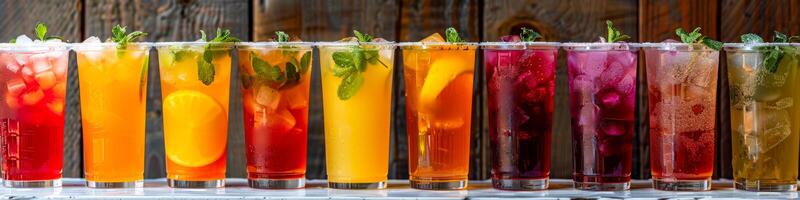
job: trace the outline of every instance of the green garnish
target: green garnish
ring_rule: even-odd
[[[792,48],[794,47],[768,46],[763,46],[758,48],[762,51],[763,61],[763,65],[769,72],[773,73],[777,72],[779,64],[785,53],[785,48]],[[782,33],[776,31],[772,42],[779,43],[783,43],[800,41],[800,36],[792,36],[790,37]],[[741,42],[751,44],[756,43],[764,43],[764,39],[755,34],[750,33],[741,35]]]
[[[276,41],[279,42],[288,42],[289,40],[289,35],[282,31],[276,31],[275,33],[276,37]]]
[[[445,32],[446,38],[446,42],[453,43],[455,43],[464,42],[464,41],[459,35],[456,29],[452,27],[448,27]]]
[[[112,34],[111,41],[112,41],[118,44],[117,49],[122,50],[126,49],[128,43],[133,41],[139,38],[147,35],[148,34],[140,31],[135,31],[128,34],[126,34],[126,27],[122,27],[119,25],[115,25],[112,29]]]
[[[47,31],[47,28],[45,24],[41,23],[37,23],[36,27],[35,28],[35,32],[38,39],[42,41],[45,41],[53,39],[58,39],[63,41],[63,38],[59,36],[48,36],[46,35]],[[15,38],[14,41],[15,43]]]
[[[693,31],[689,33],[685,32],[682,28],[677,28],[676,33],[680,38],[683,43],[690,44],[702,43],[703,44],[710,48],[718,51],[721,50],[723,43],[718,41],[713,40],[705,36],[700,33],[701,28],[697,26]]]
[[[366,71],[368,64],[377,65],[375,64],[380,64],[387,68],[389,67],[379,59],[378,49],[367,49],[359,45],[355,46],[349,51],[333,52],[332,57],[335,64],[333,70],[336,77],[343,78],[337,90],[337,94],[340,100],[347,100],[355,95],[363,84],[363,76],[361,73]],[[359,43],[364,42],[370,42],[373,38],[373,36],[359,32],[355,30],[353,32]],[[310,55],[306,60],[305,56],[301,59],[301,63],[305,60],[310,63]]]
[[[198,78],[204,85],[208,85],[212,84],[215,78],[215,67],[213,64],[213,59],[219,57],[227,55],[229,52],[223,48],[222,50],[218,49],[219,45],[218,43],[239,42],[239,39],[231,36],[231,32],[227,29],[223,30],[217,27],[215,39],[207,40],[205,32],[201,30],[201,40],[209,42],[205,46],[201,59],[198,59],[197,63],[198,69]],[[180,51],[177,51],[175,54],[176,60],[178,60],[178,55]]]
[[[16,43],[16,38],[13,38],[9,40],[9,43]]]
[[[279,65],[271,65],[266,61],[257,57],[257,52],[250,52],[250,59],[255,75],[251,77],[245,74],[242,75],[243,85],[247,90],[252,85],[252,81],[256,81],[261,84],[265,84],[270,87],[276,90],[293,86],[298,84],[302,74],[306,73],[310,67],[311,61],[311,52],[307,50],[301,57],[299,62],[297,59],[298,48],[294,46],[280,46],[281,50],[281,55],[285,56],[288,60],[284,65],[284,70],[281,69]],[[277,31],[276,34],[279,42],[288,42],[289,35],[281,31]]]
[[[614,27],[612,22],[610,20],[606,20],[608,34],[607,35],[607,43],[613,43],[620,42],[624,40],[630,39],[630,36],[622,34],[619,30]]]
[[[533,42],[537,39],[542,39],[543,37],[542,35],[537,32],[532,30],[533,29],[524,28],[523,26],[522,31],[519,36],[520,36],[520,40],[523,42]]]

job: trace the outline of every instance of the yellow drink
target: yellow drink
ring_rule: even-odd
[[[390,112],[394,45],[390,43],[373,43],[376,45],[365,45],[357,46],[353,43],[321,45],[320,47],[321,69],[327,166],[327,171],[329,186],[333,188],[364,189],[385,188],[387,179],[389,155]],[[370,52],[365,59],[374,58],[363,62],[365,67],[352,72],[345,72],[346,68],[339,65],[334,60],[334,56],[343,55],[352,55],[356,46],[363,51]]]
[[[113,42],[103,44],[86,44],[76,48],[80,86],[82,123],[83,127],[84,161],[87,186],[103,188],[136,187],[143,187],[145,134],[145,115],[148,57],[149,45],[139,44],[128,44],[127,49],[118,49]]]
[[[165,151],[167,159],[167,176],[170,187],[220,187],[224,186],[226,162],[226,153],[230,76],[231,69],[230,44],[221,44],[215,43],[210,46],[206,43],[172,43],[158,48],[162,89]]]

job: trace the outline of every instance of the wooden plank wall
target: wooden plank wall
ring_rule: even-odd
[[[90,36],[108,37],[113,24],[121,24],[135,30],[148,32],[147,41],[188,41],[197,39],[199,30],[211,31],[217,27],[230,28],[235,36],[249,41],[262,41],[272,37],[273,31],[282,30],[308,41],[332,41],[348,36],[353,28],[393,41],[415,41],[450,26],[456,27],[469,41],[493,41],[502,35],[518,33],[520,27],[532,28],[544,34],[549,41],[594,41],[605,32],[604,20],[611,19],[624,32],[641,42],[656,42],[674,37],[674,28],[681,27],[688,29],[698,26],[703,27],[703,33],[726,42],[736,42],[740,34],[752,32],[771,39],[773,29],[795,35],[800,33],[800,0],[574,0],[570,1],[554,0],[96,0],[95,0],[0,0],[0,40],[7,40],[23,33],[31,35],[35,22],[47,23],[52,34],[62,35],[72,41],[80,41]],[[561,55],[557,72],[556,107],[552,155],[552,176],[556,178],[570,178],[572,163],[565,61]],[[156,81],[148,83],[146,178],[165,177],[160,84]],[[70,78],[65,137],[65,177],[82,177],[80,112],[76,69],[73,61],[70,66]],[[390,178],[407,178],[407,152],[401,59],[396,57]],[[485,117],[485,92],[483,78],[476,81],[473,121],[471,179],[489,178],[488,135]],[[232,81],[228,152],[228,177],[245,177],[242,117],[238,81]],[[310,110],[308,178],[325,178],[325,163],[321,103],[312,103]],[[718,136],[716,177],[731,178],[729,120],[725,116],[727,104],[727,80],[722,76],[719,82]],[[649,178],[649,156],[646,109],[640,109],[634,153],[634,178]],[[318,62],[312,75],[312,102],[321,102]],[[646,106],[643,70],[640,70],[640,108]],[[150,67],[150,80],[159,80],[158,67]],[[482,77],[482,66],[477,65],[477,75]],[[151,66],[157,66],[157,59],[151,59]],[[725,67],[721,66],[720,75],[726,74]],[[239,77],[234,67],[232,76]]]

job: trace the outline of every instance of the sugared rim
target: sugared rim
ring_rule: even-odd
[[[71,43],[67,44],[67,47],[78,50],[88,48],[98,48],[117,47],[119,43],[111,42],[104,42],[102,43]],[[148,48],[154,46],[154,43],[148,42],[135,42],[126,44],[130,47],[138,47],[143,49]]]
[[[311,48],[315,44],[312,42],[240,42],[235,44],[235,46],[240,47],[252,48],[253,47],[270,47],[289,46],[295,46],[307,48]]]
[[[69,43],[60,42],[58,43],[47,43],[41,42],[43,43],[27,43],[23,44],[15,43],[0,43],[0,48],[10,48],[29,47],[61,47],[69,45]]]
[[[639,47],[647,49],[667,50],[670,51],[719,51],[709,47],[704,44],[696,43],[689,44],[677,42],[670,42],[668,43],[643,43],[639,44]]]
[[[483,42],[478,45],[487,49],[515,49],[519,50],[530,49],[556,49],[560,47],[561,43],[557,42]]]
[[[398,44],[397,43],[393,41],[379,42],[345,42],[329,41],[327,42],[315,42],[314,45],[319,46],[356,46],[363,45],[382,46],[395,46]]]
[[[238,43],[236,42],[212,42],[192,41],[181,41],[177,42],[159,42],[153,43],[153,46],[156,47],[177,46],[200,46],[209,44],[213,44],[225,46],[233,46]]]
[[[754,49],[758,47],[775,46],[789,46],[800,47],[800,43],[725,43],[723,46],[726,51],[730,50],[731,51],[757,51],[760,49]]]
[[[401,47],[414,46],[448,46],[452,45],[465,46],[477,46],[481,43],[473,42],[460,42],[456,43],[446,42],[401,42],[397,45]]]
[[[640,43],[599,43],[601,42],[585,43],[570,42],[566,43],[562,43],[560,46],[566,50],[587,51],[595,51],[612,50],[625,51],[638,50],[641,45]]]

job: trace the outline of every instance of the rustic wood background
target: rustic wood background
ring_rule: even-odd
[[[800,0],[507,0],[187,0],[0,0],[0,39],[7,40],[23,33],[31,35],[35,22],[47,23],[51,34],[63,36],[71,41],[81,41],[90,36],[108,37],[113,24],[122,24],[132,30],[148,31],[147,41],[189,41],[198,38],[198,30],[211,31],[218,27],[229,28],[236,37],[251,41],[262,41],[271,37],[274,31],[281,30],[309,41],[331,41],[347,36],[353,28],[394,41],[416,41],[434,32],[440,32],[449,26],[456,27],[469,41],[495,41],[499,36],[517,32],[520,27],[535,28],[551,41],[593,41],[605,33],[605,19],[613,20],[620,29],[640,42],[655,42],[674,37],[674,29],[681,26],[687,30],[700,25],[704,34],[726,42],[736,42],[741,34],[752,32],[771,39],[773,29],[795,35],[800,33]],[[570,178],[572,165],[566,73],[563,54],[557,73],[555,125],[552,147],[552,178]],[[146,178],[165,177],[160,84],[156,81],[148,83]],[[71,62],[65,140],[65,177],[82,177],[81,129],[77,74],[73,58]],[[325,178],[324,144],[318,61],[315,62],[312,89],[309,132],[308,177],[314,179]],[[395,75],[393,129],[389,177],[394,178],[408,178],[404,104],[401,69]],[[231,106],[228,149],[228,177],[246,177],[239,80],[231,83]],[[484,104],[485,87],[476,87],[472,147],[471,179],[485,179],[489,177],[488,145]],[[718,139],[715,177],[731,178],[729,121],[722,113],[728,112],[727,85],[726,76],[720,76]],[[639,109],[638,130],[634,154],[634,178],[649,178],[648,138],[645,109]],[[150,80],[159,80],[158,67],[150,67]],[[647,101],[640,101],[639,108],[645,108]],[[157,66],[157,59],[151,59],[151,66]],[[476,80],[476,86],[483,86],[483,80]],[[645,94],[645,87],[640,87],[639,94]],[[728,73],[722,65],[720,75]],[[232,77],[239,77],[235,69]]]

